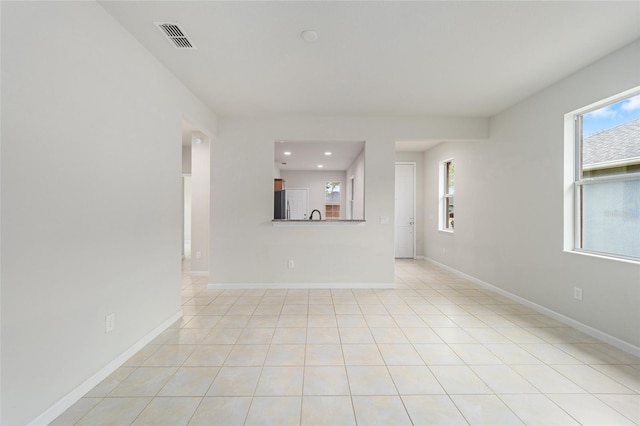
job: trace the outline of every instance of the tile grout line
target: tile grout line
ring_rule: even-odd
[[[497,297],[494,301],[486,299],[475,300],[472,291],[477,291],[474,286],[467,286],[464,281],[459,281],[448,279],[446,274],[439,274],[431,273],[423,279],[418,279],[419,273],[406,279],[399,278],[398,269],[403,269],[396,267],[396,275],[397,289],[391,292],[379,291],[364,292],[357,294],[351,291],[351,297],[360,312],[360,316],[365,319],[366,326],[389,375],[394,385],[396,393],[401,400],[406,413],[411,418],[409,411],[401,394],[396,380],[391,373],[390,365],[384,357],[380,348],[381,343],[373,335],[373,329],[366,320],[361,304],[363,300],[371,301],[368,297],[373,296],[384,309],[387,315],[394,321],[394,329],[399,329],[408,346],[419,355],[422,361],[460,414],[466,419],[459,406],[453,401],[452,396],[442,385],[431,369],[429,365],[415,346],[419,343],[411,339],[407,333],[408,326],[404,327],[400,325],[398,315],[406,315],[400,305],[406,306],[424,322],[426,326],[420,327],[433,331],[440,340],[442,345],[447,348],[461,360],[461,365],[470,370],[474,376],[490,390],[490,395],[494,396],[517,418],[524,421],[500,395],[523,395],[518,393],[497,394],[489,384],[479,376],[473,367],[500,365],[511,369],[519,377],[539,392],[530,395],[540,395],[547,401],[551,403],[569,418],[577,420],[565,409],[548,396],[557,394],[542,392],[540,388],[532,383],[520,372],[513,369],[514,366],[525,365],[508,362],[499,357],[489,346],[497,343],[485,342],[467,331],[470,327],[463,327],[451,317],[462,315],[472,317],[482,322],[482,315],[491,315],[511,322],[509,334],[504,334],[507,330],[497,323],[487,324],[487,330],[491,330],[503,336],[509,342],[504,344],[512,345],[538,361],[536,365],[543,366],[584,391],[575,395],[587,395],[600,401],[603,406],[625,418],[630,418],[622,412],[600,398],[596,390],[588,391],[561,371],[553,367],[568,366],[586,366],[595,373],[630,391],[622,395],[638,396],[640,392],[629,387],[619,380],[619,376],[611,375],[609,371],[597,369],[595,365],[617,366],[622,365],[639,371],[640,362],[633,363],[634,359],[627,361],[623,356],[611,351],[601,343],[589,341],[574,341],[572,336],[563,334],[558,342],[551,342],[533,332],[531,329],[546,329],[559,328],[545,322],[535,323],[538,327],[529,326],[538,319],[522,309],[518,309],[518,304],[512,303],[501,304]],[[460,357],[452,345],[456,345],[455,340],[443,340],[432,327],[427,324],[423,316],[428,314],[424,313],[420,314],[415,308],[418,294],[425,304],[435,307],[443,316],[452,320],[459,329],[470,335],[475,342],[470,344],[478,345],[500,360],[501,364],[472,364],[470,359]],[[260,302],[254,306],[248,319],[241,329],[241,333],[236,339],[210,384],[191,415],[191,420],[196,413],[234,348],[243,345],[237,342],[243,332],[250,328],[265,328],[263,327],[249,327],[252,318],[260,315],[255,313],[267,294],[263,292],[260,297]],[[164,387],[177,375],[181,368],[186,368],[185,363],[201,345],[205,345],[204,340],[215,330],[215,324],[211,327],[202,327],[209,330],[198,342],[194,344],[195,348],[183,359],[179,366],[170,366],[176,368],[158,389],[156,393],[137,415],[136,420],[141,415],[158,396]],[[127,376],[118,380],[118,384],[104,396],[97,398],[99,402],[80,416],[76,422],[80,422],[95,408],[103,401],[110,398],[116,398],[109,395],[132,374],[145,366],[143,364],[156,354],[164,346],[170,346],[174,344],[156,344],[157,348],[144,357],[133,366]],[[576,359],[577,364],[557,364],[551,359],[547,362],[533,351],[534,344],[548,345],[568,356]],[[336,296],[331,291],[333,314],[340,347],[344,371],[346,375],[354,418],[357,421],[351,383],[348,378],[345,352],[342,347],[346,344],[341,330],[352,327],[339,327],[336,308]],[[314,294],[307,290],[306,295],[307,303],[305,335],[305,347],[302,377],[302,387],[300,403],[299,421],[302,422],[302,406],[304,399],[305,374],[309,333],[309,321],[312,314],[311,304]],[[245,415],[245,423],[248,417],[257,389],[265,369],[269,352],[274,345],[275,330],[279,328],[277,322],[266,346],[267,351],[262,362],[260,374],[254,388],[250,406]],[[449,307],[443,310],[439,309],[437,304],[429,303],[429,296],[426,292],[437,292],[438,296],[449,300],[443,306]],[[223,295],[225,291],[221,291],[207,305],[203,305],[193,316],[184,324],[178,330],[200,316],[208,316],[202,313],[215,299]],[[520,332],[529,333],[541,341],[529,343],[519,338]],[[189,303],[208,290],[204,288],[198,291],[194,290],[191,298],[187,299],[185,303]],[[491,313],[477,314],[480,309],[471,309],[471,305],[491,309]],[[240,295],[232,295],[237,298],[230,307],[238,304],[239,298],[245,295],[253,297],[253,294],[249,295],[244,289]],[[605,357],[606,362],[595,364],[589,358],[598,356]],[[585,351],[585,356],[581,358],[575,358],[576,351]],[[280,317],[286,304],[286,296],[280,308]],[[452,306],[455,306],[467,313],[456,313]],[[312,315],[324,315],[321,309],[317,309],[317,313]],[[486,295],[481,297],[491,297],[491,293],[481,292]],[[435,282],[436,286],[428,285],[429,280]],[[228,310],[220,316],[220,319],[227,315]],[[183,285],[182,291],[186,291],[188,285]],[[464,303],[464,298],[469,299],[471,303]],[[324,296],[324,294],[317,294],[314,296]],[[569,327],[561,327],[571,331]],[[339,299],[344,303],[348,300]],[[399,299],[403,303],[396,303]],[[426,271],[423,267],[420,271]],[[575,347],[575,351],[569,350]],[[180,346],[179,342],[174,345]],[[394,345],[400,343],[389,343]],[[620,395],[616,393],[611,395]]]

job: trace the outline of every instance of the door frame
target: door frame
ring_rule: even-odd
[[[347,184],[347,198],[348,210],[348,215],[347,219],[351,220],[353,219],[354,205],[355,201],[354,197],[355,189],[355,176],[352,176],[347,179],[348,183]]]
[[[410,161],[396,161],[394,167],[394,217],[395,215],[395,173],[397,165],[408,165],[412,166],[413,184],[412,199],[413,197],[413,240],[412,244],[413,248],[412,253],[412,259],[416,259],[416,231],[417,227],[416,210],[416,175],[417,163]],[[395,221],[394,223],[394,234],[395,232]],[[395,253],[395,246],[394,251]]]

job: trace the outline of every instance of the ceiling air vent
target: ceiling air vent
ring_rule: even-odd
[[[155,22],[156,26],[160,29],[167,39],[171,41],[172,45],[177,49],[197,49],[194,45],[189,39],[185,32],[180,28],[179,24],[175,23],[161,22]]]

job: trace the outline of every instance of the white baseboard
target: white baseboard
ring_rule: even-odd
[[[181,309],[159,325],[116,358],[93,375],[28,424],[30,426],[35,426],[46,425],[50,423],[79,400],[92,389],[120,367],[132,356],[149,343],[176,321],[183,316]]]
[[[597,329],[540,305],[495,286],[458,270],[429,258],[425,260],[432,263],[457,275],[495,292],[510,299],[572,327],[588,335],[611,345],[635,356],[640,357],[640,347],[637,346]]]
[[[427,260],[426,256],[415,256],[414,259],[417,260]]]
[[[208,283],[208,289],[395,289],[395,283]]]

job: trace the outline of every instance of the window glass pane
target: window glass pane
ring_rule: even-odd
[[[338,181],[325,181],[325,219],[340,219],[340,205],[341,201],[340,186],[342,184]]]
[[[455,173],[453,160],[441,162],[440,193],[440,198],[439,229],[444,230],[453,231],[454,223],[454,205],[453,201],[455,189],[455,182],[454,175]]]
[[[446,225],[447,229],[449,229],[453,230],[454,228],[454,197],[447,197],[446,200],[446,208],[447,220]]]
[[[579,220],[576,226],[577,246],[588,251],[631,257],[640,258],[640,179],[635,174],[640,172],[640,94],[602,107],[579,116],[577,123],[582,123],[582,127],[578,129],[580,164],[578,180],[589,179],[588,183],[577,182],[578,197]],[[635,176],[620,176],[631,174]]]
[[[452,162],[448,162],[447,165],[446,172],[447,176],[446,189],[445,193],[450,195],[454,194],[454,163]]]
[[[336,181],[327,181],[325,185],[325,203],[340,204],[340,182]]]
[[[640,179],[625,181],[596,183],[582,186],[582,248],[586,250],[640,258]]]
[[[582,142],[582,177],[589,178],[610,175],[633,173],[640,171],[640,94],[621,101],[593,111],[583,115]]]
[[[454,176],[455,170],[453,161],[447,163],[447,173],[446,194],[448,195],[446,199],[446,228],[453,231],[454,225],[454,201],[453,197],[455,190],[455,183]]]

